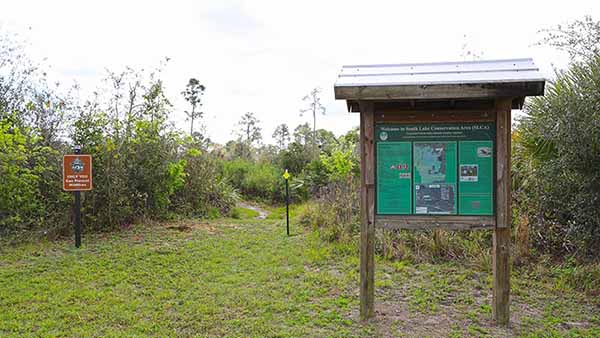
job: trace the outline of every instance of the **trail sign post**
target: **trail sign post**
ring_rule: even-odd
[[[361,203],[360,298],[360,314],[363,320],[374,316],[374,266],[375,228],[390,229],[440,229],[456,230],[489,229],[493,231],[492,255],[493,275],[492,316],[497,325],[507,325],[509,321],[509,304],[510,180],[511,109],[521,109],[526,96],[543,95],[545,80],[531,59],[513,59],[484,61],[344,66],[334,87],[336,99],[345,99],[349,112],[360,112]]]
[[[63,191],[74,191],[74,212],[75,234],[75,245],[78,249],[81,244],[81,191],[88,191],[92,189],[92,160],[91,155],[86,155],[80,154],[81,148],[77,145],[74,149],[75,154],[65,155],[63,157]]]
[[[290,235],[289,224],[289,181],[290,175],[287,169],[286,169],[283,175],[283,177],[285,181],[286,203],[286,231],[288,237]]]

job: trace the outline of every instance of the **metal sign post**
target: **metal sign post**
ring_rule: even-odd
[[[74,207],[75,213],[74,211],[75,233],[75,245],[78,249],[81,245],[81,193],[79,190],[74,192],[75,202]],[[81,146],[74,146],[74,154],[81,154]]]
[[[63,191],[74,191],[74,219],[75,245],[78,249],[81,245],[81,234],[82,230],[81,221],[81,191],[88,191],[92,189],[92,160],[90,155],[81,155],[81,146],[74,146],[74,154],[64,155],[63,160]]]
[[[286,228],[287,236],[291,235],[290,234],[289,227],[289,179],[290,175],[287,169],[286,169],[284,175],[283,173],[283,177],[285,180],[286,200]]]

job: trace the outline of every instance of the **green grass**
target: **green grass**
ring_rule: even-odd
[[[513,273],[512,309],[516,316],[511,329],[496,328],[491,324],[490,291],[491,275],[461,262],[414,265],[407,261],[389,262],[378,258],[376,272],[376,298],[377,320],[363,324],[358,319],[359,256],[356,243],[324,243],[316,232],[306,233],[293,224],[291,237],[286,237],[282,221],[218,219],[209,222],[189,220],[167,225],[137,226],[121,233],[84,235],[84,247],[76,251],[70,241],[48,242],[0,248],[0,337],[72,336],[83,337],[126,336],[295,337],[450,336],[555,336],[592,337],[600,335],[600,318],[596,313],[600,302],[574,290],[554,287],[558,279],[551,276],[530,276]]]
[[[285,220],[286,214],[286,209],[285,205],[281,206],[266,206],[265,208],[269,213],[266,219],[275,220]],[[290,219],[296,218],[306,207],[305,203],[301,204],[289,204]]]
[[[0,336],[197,336],[290,336],[349,336],[353,334],[368,334],[370,327],[360,327],[348,314],[358,306],[353,293],[359,276],[348,266],[348,273],[332,274],[323,264],[331,259],[329,250],[322,246],[318,238],[301,235],[286,237],[284,228],[274,222],[247,221],[243,224],[222,220],[208,225],[198,225],[187,231],[180,227],[136,227],[130,232],[108,236],[84,236],[84,246],[79,250],[73,249],[70,242],[43,243],[2,250],[0,258]]]
[[[232,211],[232,215],[231,217],[235,219],[252,219],[258,216],[259,216],[259,212],[255,210],[250,209],[241,207],[234,207]]]

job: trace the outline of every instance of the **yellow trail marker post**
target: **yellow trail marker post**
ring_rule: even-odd
[[[287,169],[286,169],[283,175],[284,181],[285,179],[286,199],[286,231],[288,237],[290,235],[289,226],[289,181],[290,175]]]

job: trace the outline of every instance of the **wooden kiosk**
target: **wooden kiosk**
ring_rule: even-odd
[[[360,112],[361,191],[360,314],[363,320],[374,316],[374,253],[375,227],[391,229],[432,229],[437,228],[455,230],[488,229],[493,231],[493,298],[492,311],[494,321],[499,325],[507,325],[509,321],[509,253],[511,229],[511,190],[510,167],[511,131],[511,109],[521,109],[526,96],[543,95],[545,80],[531,59],[488,60],[486,61],[344,66],[334,86],[335,98],[346,100],[349,112]]]

